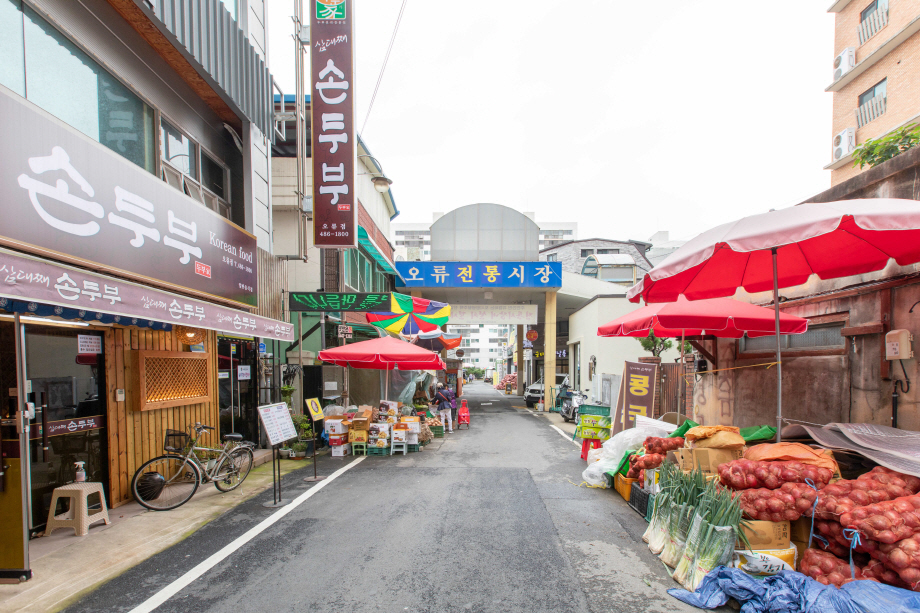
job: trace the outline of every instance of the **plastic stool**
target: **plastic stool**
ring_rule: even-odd
[[[75,531],[75,536],[86,536],[90,525],[101,520],[107,525],[111,524],[108,514],[102,484],[93,482],[85,482],[81,483],[75,483],[55,488],[50,503],[49,515],[44,533],[44,537],[50,535],[54,529],[72,527]],[[101,509],[89,513],[87,499],[90,494],[99,494]],[[54,515],[58,501],[62,498],[70,498],[70,511],[59,515]]]
[[[459,425],[467,425],[467,429],[471,428],[470,427],[470,414],[466,399],[462,401],[461,407],[458,410],[458,422],[457,429],[459,430]]]
[[[359,455],[359,450],[361,453],[361,455],[367,455],[367,443],[360,443],[354,442],[356,443],[351,443],[352,449],[352,455]]]
[[[404,456],[408,453],[408,444],[405,442],[391,442],[390,455],[394,455],[395,451],[401,450]]]
[[[599,439],[583,439],[581,458],[582,460],[587,461],[588,457],[588,453],[590,449],[594,449],[601,448],[602,444]]]

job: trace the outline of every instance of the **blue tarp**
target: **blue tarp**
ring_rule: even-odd
[[[920,611],[920,594],[873,581],[863,580],[849,583],[840,588],[824,585],[800,573],[792,571],[783,571],[776,575],[761,580],[753,578],[739,569],[719,567],[707,574],[694,593],[678,588],[669,589],[668,593],[683,602],[704,609],[712,609],[726,604],[730,596],[742,604],[742,613],[792,613],[803,612],[826,613],[904,613]]]

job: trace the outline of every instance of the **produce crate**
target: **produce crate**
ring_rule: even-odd
[[[444,426],[429,426],[434,438],[444,438]]]
[[[593,415],[606,417],[610,417],[610,407],[584,404],[578,407],[578,413],[581,415]]]
[[[609,489],[614,489],[615,485],[614,484],[614,477],[615,471],[608,471],[603,474],[605,481],[606,487]]]
[[[390,450],[387,446],[387,448],[372,447],[367,447],[367,455],[373,455],[384,456],[389,455]]]
[[[426,440],[424,441],[420,441],[419,445],[422,446],[424,446],[430,444],[431,440]]]
[[[632,484],[637,482],[639,480],[624,477],[618,473],[614,479],[614,486],[618,493],[628,502],[630,498]]]
[[[649,500],[648,500],[646,516],[645,517],[647,522],[650,522],[652,517],[652,513],[654,509],[654,502],[657,494],[649,494]]]
[[[415,445],[409,444],[408,447],[408,452],[416,452],[420,451],[420,445]]]
[[[650,494],[639,486],[638,482],[636,482],[631,485],[630,494],[628,505],[632,508],[644,518],[647,515],[649,499]]]

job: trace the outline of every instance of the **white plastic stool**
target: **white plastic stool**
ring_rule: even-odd
[[[394,455],[395,451],[397,451],[397,448],[402,451],[403,455],[406,455],[408,451],[408,444],[405,442],[391,442],[391,448],[390,455]]]
[[[86,536],[90,525],[101,520],[107,525],[111,523],[108,514],[102,484],[93,482],[84,482],[65,485],[54,489],[50,505],[49,515],[44,533],[44,537],[50,535],[54,529],[70,527],[74,529],[77,536]],[[56,516],[54,515],[59,498],[70,498],[70,511]],[[97,492],[100,499],[101,508],[91,513],[88,510],[88,496]]]

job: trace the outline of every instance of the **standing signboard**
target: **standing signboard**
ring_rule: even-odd
[[[634,427],[636,414],[651,418],[654,411],[653,405],[655,388],[657,378],[657,365],[633,362],[626,362],[625,364],[616,406],[616,413],[612,425],[612,434]]]
[[[298,436],[286,403],[281,403],[259,406],[258,409],[259,418],[265,430],[270,446],[279,445]]]
[[[314,243],[317,248],[357,248],[357,197],[355,192],[356,137],[354,107],[354,0],[313,0],[310,13],[312,50],[310,79],[311,91],[313,187]]]

